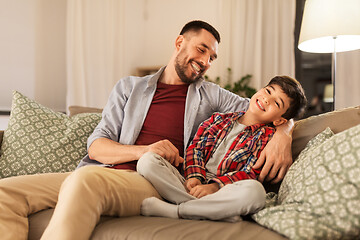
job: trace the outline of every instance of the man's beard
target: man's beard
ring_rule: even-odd
[[[176,57],[175,62],[175,69],[180,79],[183,83],[189,84],[194,83],[202,79],[202,74],[197,75],[195,76],[197,77],[193,78],[186,76],[187,65],[185,62],[185,58],[180,58],[185,54],[180,52],[178,56]],[[183,63],[180,62],[183,61]]]

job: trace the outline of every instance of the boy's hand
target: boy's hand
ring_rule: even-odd
[[[292,139],[290,135],[286,134],[282,134],[278,133],[279,134],[274,134],[273,138],[270,140],[261,153],[259,159],[253,167],[254,169],[258,169],[262,167],[262,169],[258,178],[259,182],[267,181],[271,181],[271,183],[276,183],[283,179],[286,173],[290,167],[292,163],[291,147],[291,143]]]
[[[193,196],[197,198],[200,198],[205,196],[216,192],[219,190],[219,186],[218,183],[212,183],[210,184],[204,184],[198,185],[192,188],[189,193]]]
[[[177,167],[179,166],[179,164],[184,162],[184,158],[180,157],[178,149],[168,140],[162,140],[152,144],[147,147],[147,151],[145,152],[153,152],[159,155],[164,158],[168,161],[173,165]]]
[[[192,188],[193,188],[198,185],[201,185],[201,181],[197,178],[190,178],[186,180],[184,184],[185,187],[188,192],[190,192]]]

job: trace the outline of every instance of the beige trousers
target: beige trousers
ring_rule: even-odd
[[[96,166],[87,166],[78,169],[71,173],[64,173],[42,174],[37,175],[13,177],[0,180],[0,233],[1,239],[27,239],[28,233],[28,221],[27,216],[33,213],[46,209],[55,207],[55,211],[49,224],[43,235],[42,239],[89,239],[101,215],[120,216],[126,216],[139,215],[141,203],[143,199],[154,196],[160,197],[151,184],[136,172],[127,170],[119,170],[104,168]]]

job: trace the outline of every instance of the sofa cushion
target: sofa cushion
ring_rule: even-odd
[[[295,122],[295,125],[292,137],[293,137],[292,146],[293,159],[296,159],[299,154],[304,148],[309,141],[311,139],[328,127],[335,133],[338,133],[344,130],[354,126],[360,124],[360,106],[356,107],[352,107],[341,109],[334,111],[322,114],[309,117]]]
[[[15,91],[13,95],[12,107],[8,127],[5,131],[3,141],[1,146],[0,167],[0,178],[29,174],[53,172],[65,172],[74,170],[79,162],[86,154],[86,145],[87,139],[101,119],[101,114],[97,113],[93,113],[79,114],[73,117],[69,117],[63,113],[55,112],[24,96],[20,93]]]
[[[360,235],[360,124],[331,137],[332,133],[329,128],[308,143],[307,147],[301,152],[298,158],[291,167],[285,177],[280,187],[279,194],[274,196],[273,201],[269,202],[266,208],[253,215],[254,220],[261,224],[282,234],[292,239],[357,239]]]
[[[211,239],[232,240],[236,239],[249,240],[286,240],[286,238],[251,221],[242,221],[235,223],[230,223],[218,221],[176,219],[160,217],[146,217],[142,216],[122,217],[116,217],[102,216],[99,222],[95,228],[90,239],[93,240],[132,239],[154,239],[158,240],[181,239]],[[40,238],[52,215],[54,209],[49,209],[33,214],[29,218],[29,231],[28,240],[36,240]]]
[[[102,109],[98,108],[89,107],[77,106],[69,106],[69,116],[73,116],[81,113],[102,113]]]

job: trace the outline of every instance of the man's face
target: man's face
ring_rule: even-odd
[[[273,122],[276,126],[275,121],[282,119],[282,115],[286,112],[290,105],[290,99],[282,90],[278,85],[270,85],[260,90],[251,98],[249,107],[248,111],[251,111],[255,117],[256,121],[260,123],[269,123]]]
[[[194,32],[189,32],[185,34],[177,55],[175,59],[175,69],[178,75],[182,82],[187,83],[193,83],[197,81],[202,78],[205,73],[211,65],[212,61],[217,58],[218,45],[217,41],[212,34],[207,31],[203,29],[196,33]]]

